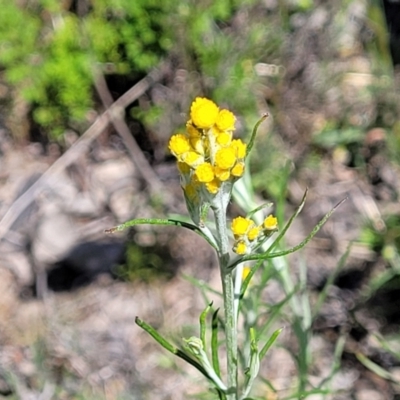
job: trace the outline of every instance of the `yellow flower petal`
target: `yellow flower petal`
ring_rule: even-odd
[[[212,127],[215,123],[217,119],[219,113],[219,109],[217,105],[209,99],[197,97],[191,106],[190,116],[192,122],[198,129],[207,129]]]
[[[244,235],[252,224],[255,224],[250,220],[246,218],[240,216],[233,219],[231,225],[231,229],[234,235],[236,236],[240,236]]]
[[[231,146],[235,148],[237,153],[236,154],[237,158],[241,159],[245,158],[247,145],[244,143],[239,139],[236,139],[232,141]]]
[[[255,226],[248,231],[247,236],[250,241],[256,240],[260,233],[260,227]]]
[[[169,146],[168,146],[172,154],[177,157],[190,150],[190,144],[188,139],[185,135],[181,134],[177,134],[172,136],[169,142]]]
[[[232,137],[231,133],[225,132],[221,132],[217,134],[216,141],[219,145],[224,146],[226,146],[230,144],[232,139]]]
[[[235,176],[236,177],[241,177],[243,175],[245,167],[244,163],[240,162],[241,163],[237,163],[231,170],[231,175]]]
[[[222,148],[217,151],[215,158],[215,165],[220,168],[223,169],[229,169],[233,167],[235,165],[236,161],[236,153],[234,148],[230,147],[225,147],[227,148]]]
[[[236,119],[233,113],[228,110],[225,110],[225,109],[220,111],[216,120],[216,124],[217,128],[221,131],[227,131],[225,130],[231,131],[235,129],[234,125]]]
[[[192,167],[195,167],[200,164],[204,161],[204,158],[200,155],[194,151],[189,151],[181,156],[181,160],[187,164]]]
[[[195,171],[195,175],[199,182],[206,183],[213,181],[214,177],[214,175],[213,168],[211,164],[207,162],[206,162],[202,164],[201,164],[197,167]]]
[[[234,246],[233,251],[238,254],[241,255],[245,254],[247,250],[247,246],[246,245],[243,241],[240,241]]]
[[[221,181],[227,181],[230,177],[230,170],[220,169],[222,168],[216,167],[214,169],[214,173],[217,178]]]
[[[263,223],[263,225],[264,229],[269,230],[274,230],[277,228],[277,224],[278,222],[277,218],[272,215],[268,215],[270,216],[266,217]]]

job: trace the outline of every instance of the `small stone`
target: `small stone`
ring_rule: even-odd
[[[373,389],[361,389],[356,395],[356,399],[359,400],[385,400],[385,399],[382,393]]]

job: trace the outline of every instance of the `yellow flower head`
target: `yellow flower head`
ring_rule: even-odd
[[[235,253],[241,255],[245,254],[247,250],[247,246],[246,245],[243,241],[240,241],[236,243],[233,249]]]
[[[261,230],[260,227],[256,226],[255,226],[248,231],[247,236],[250,241],[253,241],[258,238],[259,235]]]
[[[246,154],[247,145],[244,143],[239,139],[236,139],[232,141],[231,146],[236,149],[236,154],[237,158],[241,159],[245,158]]]
[[[230,172],[232,173],[230,174],[236,177],[240,177],[242,176],[244,172],[245,166],[243,162],[240,162],[235,165]]]
[[[233,167],[236,161],[236,153],[234,148],[230,147],[225,147],[227,148],[222,148],[217,151],[215,158],[215,162],[216,166],[222,169],[229,169]]]
[[[233,113],[228,110],[225,110],[225,109],[220,111],[218,115],[215,123],[217,127],[220,131],[231,131],[235,129],[234,125],[235,123],[235,119],[236,119]]]
[[[206,98],[197,97],[191,105],[189,119],[186,124],[186,132],[173,135],[170,140],[168,146],[171,152],[177,159],[178,168],[182,178],[183,188],[188,207],[198,198],[196,207],[188,210],[194,220],[199,220],[197,204],[208,202],[222,189],[231,187],[225,182],[232,183],[244,174],[244,164],[246,153],[246,145],[240,140],[232,140],[232,133],[235,128],[235,116],[230,110],[222,110],[212,101]],[[256,239],[258,232],[255,228],[254,222],[241,218],[246,226],[241,237],[234,229],[240,230],[240,223],[232,223],[236,242],[242,241],[244,243],[239,245],[239,251],[248,251],[252,245],[251,241]]]
[[[218,167],[215,167],[214,170],[215,176],[221,181],[226,181],[230,178],[230,174],[231,175],[229,170],[222,169]]]
[[[248,230],[254,223],[250,220],[246,218],[240,216],[233,219],[231,224],[231,228],[233,233],[235,237],[245,235]]]
[[[278,224],[277,218],[272,215],[270,215],[266,217],[263,223],[263,225],[264,229],[269,230],[274,230],[277,228],[277,224]]]
[[[216,140],[216,141],[219,145],[224,146],[226,146],[230,144],[232,139],[232,137],[231,133],[225,132],[221,132],[217,135]]]
[[[192,122],[197,128],[202,129],[208,129],[212,127],[215,123],[217,119],[219,113],[219,109],[217,105],[209,99],[197,97],[191,106],[190,117]]]
[[[208,183],[214,180],[214,173],[213,168],[211,164],[207,162],[204,162],[197,167],[195,171],[195,175],[198,181],[202,183]]]
[[[189,151],[190,149],[190,144],[188,139],[185,135],[181,134],[177,134],[172,136],[169,142],[169,148],[172,154],[177,157]]]

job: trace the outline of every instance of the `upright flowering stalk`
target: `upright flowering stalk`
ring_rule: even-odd
[[[227,357],[227,375],[226,382],[220,371],[218,346],[222,343],[218,338],[218,309],[213,312],[211,331],[211,346],[207,346],[206,335],[206,315],[212,308],[212,304],[208,305],[200,317],[200,334],[184,340],[184,349],[177,348],[141,319],[136,318],[136,323],[145,330],[166,349],[173,354],[185,360],[199,370],[212,384],[220,400],[243,400],[247,399],[259,370],[260,361],[279,334],[279,329],[267,340],[262,349],[257,350],[262,330],[256,331],[256,326],[250,328],[249,334],[250,342],[241,354],[248,354],[243,370],[243,375],[238,378],[238,365],[237,320],[240,302],[254,274],[266,260],[291,253],[303,247],[315,234],[335,209],[327,214],[304,241],[295,247],[282,251],[277,248],[280,240],[304,205],[305,195],[296,212],[272,242],[267,240],[278,230],[278,221],[271,213],[258,224],[252,220],[252,215],[266,207],[265,205],[253,210],[245,217],[240,216],[233,219],[229,231],[226,216],[227,207],[231,198],[233,185],[244,174],[246,158],[251,150],[258,127],[266,115],[259,120],[254,129],[248,144],[232,137],[235,127],[235,117],[232,112],[220,108],[211,100],[197,97],[191,106],[185,132],[178,133],[172,136],[169,142],[169,149],[176,158],[187,208],[193,224],[175,219],[134,219],[109,230],[110,233],[141,224],[176,225],[192,230],[204,238],[217,252],[221,277],[223,296],[225,344]],[[209,209],[214,213],[215,228],[206,226]],[[256,262],[251,269],[248,263],[243,274],[243,263]]]
[[[234,300],[233,269],[228,268],[230,261],[230,247],[226,219],[226,210],[231,197],[232,187],[235,181],[243,175],[245,168],[245,160],[247,153],[247,145],[239,139],[234,139],[232,135],[235,128],[235,117],[233,113],[225,109],[219,109],[215,103],[205,98],[196,98],[191,106],[189,119],[186,124],[186,132],[177,134],[171,137],[169,144],[170,151],[178,159],[178,166],[187,207],[193,222],[201,228],[204,224],[210,206],[215,216],[217,250],[219,259],[224,301],[228,378],[228,398],[236,399],[238,394],[237,381],[237,324],[235,312]],[[262,232],[262,228],[254,227],[249,234],[253,241]],[[244,241],[234,245],[235,251],[239,254],[245,254]]]
[[[233,139],[232,134],[235,129],[235,117],[232,112],[225,109],[220,110],[214,102],[205,98],[196,98],[190,109],[190,118],[186,124],[186,132],[173,135],[170,140],[169,145],[170,152],[178,159],[178,166],[181,176],[182,186],[189,213],[193,221],[198,225],[202,225],[208,205],[214,208],[221,208],[225,211],[230,199],[232,184],[243,175],[245,166],[246,146],[240,139]]]

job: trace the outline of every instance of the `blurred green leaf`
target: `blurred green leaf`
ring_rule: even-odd
[[[327,149],[335,147],[339,145],[346,145],[352,143],[356,143],[361,142],[365,134],[363,130],[359,128],[353,128],[349,128],[341,129],[336,129],[323,131],[313,137],[313,144],[317,145],[323,148]]]

